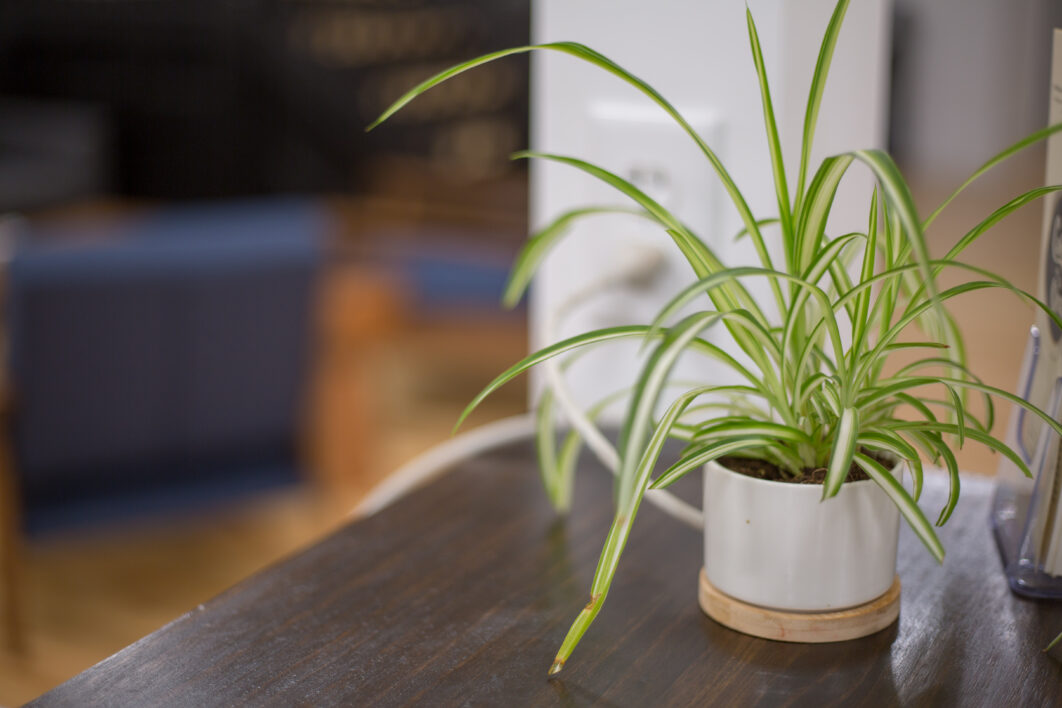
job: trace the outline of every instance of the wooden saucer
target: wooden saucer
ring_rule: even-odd
[[[725,595],[709,582],[702,567],[699,577],[699,604],[703,611],[714,620],[734,630],[757,637],[786,642],[817,643],[844,641],[869,635],[884,629],[897,619],[900,607],[900,581],[898,575],[888,590],[881,596],[863,605],[832,612],[797,612],[771,609],[746,603]]]

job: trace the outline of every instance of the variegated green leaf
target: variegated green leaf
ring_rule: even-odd
[[[558,495],[557,482],[559,477],[557,464],[555,423],[552,391],[547,388],[543,392],[538,402],[536,413],[536,452],[540,474],[548,497],[555,510],[562,511]]]
[[[751,12],[746,6],[746,18],[750,44],[760,89],[760,94],[774,181],[779,217],[782,227],[783,239],[788,242],[792,237],[792,225],[787,180],[770,91],[758,35]],[[769,261],[764,263],[765,267],[773,267]]]
[[[896,505],[914,532],[938,562],[943,562],[945,551],[932,526],[921,510],[904,488],[881,464],[861,453],[855,453],[854,461],[879,485]]]
[[[1062,122],[1032,133],[1016,142],[987,161],[980,167],[953,192],[927,218],[924,223],[924,229],[928,227],[951,202],[956,198],[971,184],[996,166],[1012,156],[1062,130]]]
[[[646,216],[644,211],[619,207],[588,207],[566,211],[529,238],[516,257],[503,293],[503,302],[506,307],[514,307],[523,295],[534,274],[542,261],[559,239],[564,236],[577,220],[590,216],[610,214],[622,214]]]
[[[823,499],[835,496],[839,491],[848,474],[852,461],[859,432],[859,418],[858,411],[854,408],[848,407],[843,409],[836,429],[826,476],[823,485]]]
[[[500,387],[539,363],[569,351],[583,347],[616,340],[651,336],[649,327],[641,325],[630,325],[597,330],[572,337],[548,346],[530,355],[500,374],[475,397],[463,411],[454,427],[455,431],[484,399]]]
[[[836,44],[850,0],[840,0],[835,7],[822,41],[812,78],[803,125],[803,134],[801,144],[801,157],[795,201],[798,206],[802,202],[804,186],[810,158],[818,116],[828,74]]]

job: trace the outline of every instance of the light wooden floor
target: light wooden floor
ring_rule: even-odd
[[[335,444],[350,437],[349,411],[323,428],[324,467],[329,471],[313,486],[271,494],[240,505],[190,517],[58,537],[30,544],[26,556],[27,624],[30,638],[29,651],[22,655],[0,652],[0,705],[16,705],[35,696],[175,618],[248,575],[312,541],[343,521],[344,514],[371,485],[400,463],[446,437],[460,407],[487,377],[512,361],[527,344],[509,323],[509,335],[499,338],[493,324],[471,331],[456,322],[389,339],[390,345],[356,355],[342,346],[324,355],[335,357],[318,387],[335,395],[327,404],[342,409],[347,396],[364,395],[366,387],[379,386],[402,394],[388,397],[389,407],[375,411],[369,437],[377,443],[375,456],[368,460],[348,445]],[[955,304],[958,317],[969,335],[971,365],[990,383],[1012,389],[1033,310],[1026,305],[997,293],[977,294]],[[1022,287],[1035,290],[1041,211],[1034,207],[1007,221],[970,251],[970,261],[991,267]],[[972,194],[934,228],[935,250],[942,251],[983,211],[984,195]],[[969,445],[959,456],[965,470],[988,474],[995,472],[996,458]],[[517,385],[480,418],[480,422],[523,409],[523,390]],[[464,351],[496,351],[496,357],[468,361]],[[358,466],[371,472],[351,480],[341,471]],[[455,382],[442,393],[430,385],[441,380]],[[358,360],[359,370],[343,363]],[[935,204],[931,194],[923,206]]]
[[[0,702],[8,706],[23,703],[186,612],[230,585],[318,537],[341,520],[341,512],[307,490],[280,492],[241,505],[191,517],[60,536],[30,544],[26,550],[23,583],[25,599],[24,616],[29,645],[23,653],[0,652]]]

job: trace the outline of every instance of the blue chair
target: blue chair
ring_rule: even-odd
[[[328,221],[321,208],[300,200],[169,209],[129,220],[106,233],[30,232],[22,239],[9,266],[7,312],[10,341],[10,384],[16,400],[11,427],[17,483],[22,495],[23,526],[30,534],[176,509],[227,498],[297,478],[296,433],[308,361],[312,298]]]
[[[313,297],[329,221],[323,209],[306,201],[289,200],[165,209],[100,229],[33,229],[21,234],[7,270],[6,314],[9,354],[5,416],[7,435],[0,450],[0,515],[0,554],[8,643],[19,646],[17,560],[21,533],[38,534],[217,503],[298,478],[297,434],[308,365]]]

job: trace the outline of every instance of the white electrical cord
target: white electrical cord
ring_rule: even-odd
[[[572,294],[552,311],[546,322],[545,333],[547,341],[556,341],[560,324],[574,309],[603,292],[616,287],[647,287],[664,268],[664,258],[658,250],[649,248],[630,248],[628,261]],[[558,361],[552,357],[543,363],[548,384],[556,402],[564,412],[572,426],[603,465],[615,476],[619,475],[620,457],[615,448],[575,402],[565,381]],[[646,490],[645,499],[672,517],[698,530],[703,529],[703,514],[701,510],[687,503],[665,490]]]
[[[533,437],[536,430],[535,415],[528,413],[498,420],[465,432],[439,444],[405,464],[375,487],[351,512],[352,517],[365,517],[373,515],[410,491],[424,484],[462,460],[468,459],[483,451],[511,442]]]
[[[407,463],[374,488],[350,514],[356,517],[371,516],[415,488],[424,484],[455,464],[488,449],[536,435],[534,414],[524,414],[493,422],[462,434],[436,446]],[[602,292],[619,287],[646,287],[664,268],[664,258],[658,250],[649,248],[632,248],[627,262],[572,294],[550,313],[545,326],[546,337],[551,341],[555,339],[561,322],[575,309]],[[558,362],[551,358],[544,363],[547,381],[557,403],[593,453],[614,476],[618,475],[620,459],[616,449],[575,402],[563,376]],[[698,530],[703,529],[703,512],[664,490],[647,490],[645,499],[672,517]]]

